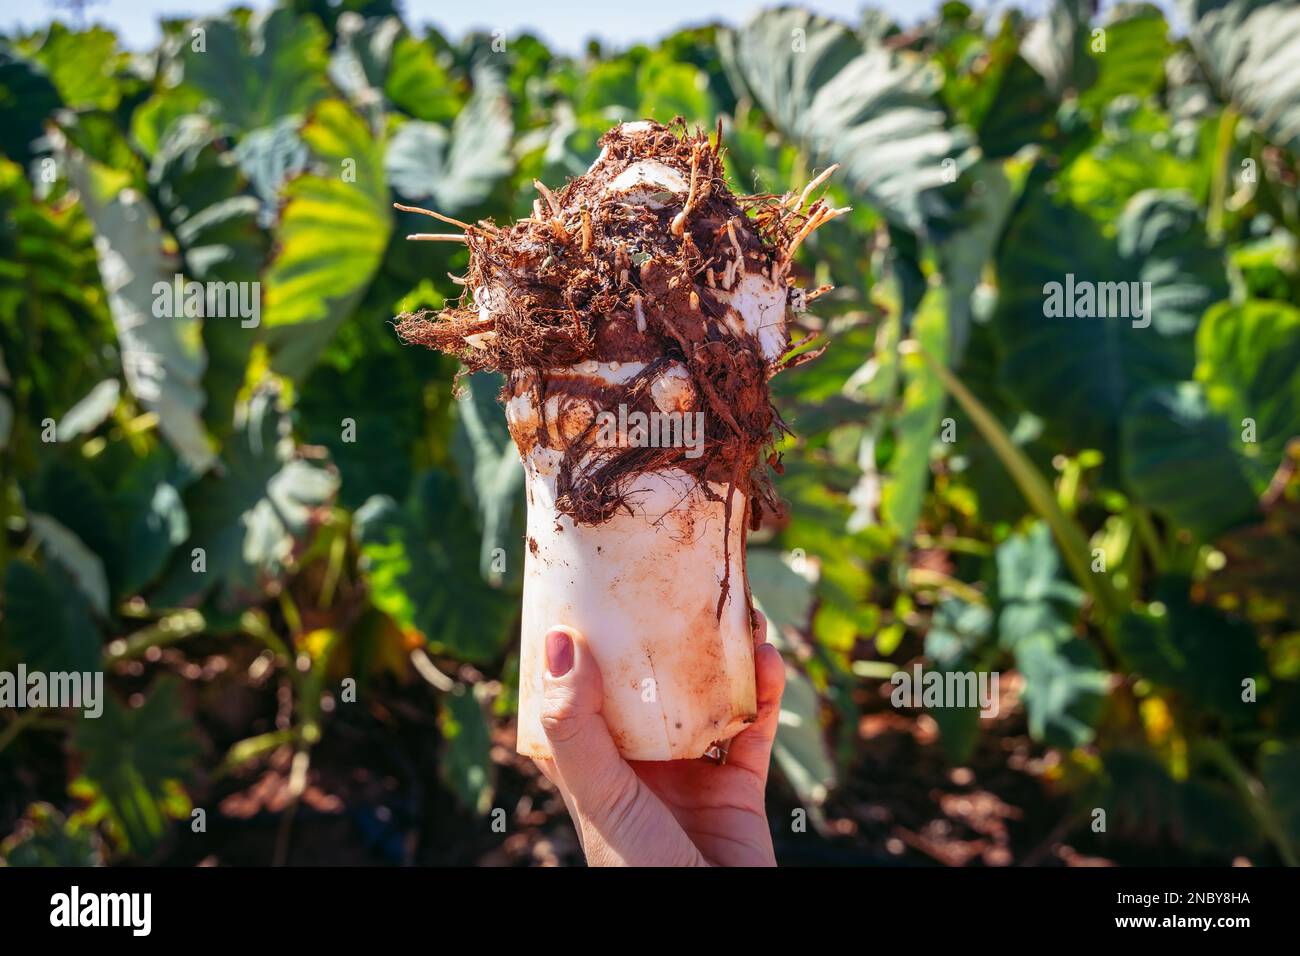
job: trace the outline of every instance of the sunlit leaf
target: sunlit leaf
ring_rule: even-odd
[[[1249,118],[1269,140],[1300,156],[1300,5],[1293,2],[1266,2],[1262,0],[1180,0],[1180,9],[1190,24],[1191,45],[1216,86],[1219,96]]]
[[[218,117],[242,133],[270,125],[289,114],[302,114],[326,94],[327,38],[316,18],[299,16],[291,8],[283,7],[252,19],[246,35],[232,18],[198,20],[190,29],[203,31],[203,50],[193,39],[181,48],[185,83],[203,95]]]
[[[214,454],[200,415],[206,399],[200,382],[206,363],[198,318],[176,313],[174,296],[165,293],[164,308],[159,308],[159,289],[170,291],[180,271],[175,256],[168,251],[158,217],[147,198],[131,188],[123,188],[113,175],[74,149],[65,154],[69,169],[97,231],[96,251],[122,354],[123,370],[128,388],[145,408],[158,414],[160,429],[183,459],[198,473],[208,468]]]
[[[351,312],[378,267],[388,241],[392,218],[382,161],[382,144],[373,139],[364,122],[343,102],[330,100],[320,104],[301,134],[319,163],[315,171],[297,177],[284,188],[285,205],[276,232],[277,253],[264,278],[264,325],[274,367],[283,374],[300,375],[309,369]]]
[[[926,60],[858,37],[843,25],[794,7],[761,13],[738,31],[719,34],[720,50],[733,72],[744,80],[745,88],[783,134],[804,145],[817,162],[841,162],[843,181],[897,224],[922,233],[931,221],[946,219],[953,207],[939,192],[948,173],[944,161],[958,172],[968,164],[969,131],[951,127],[936,96],[941,80]]]

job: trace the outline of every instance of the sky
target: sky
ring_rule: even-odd
[[[398,0],[407,24],[415,26],[432,23],[455,38],[475,28],[504,29],[509,36],[526,29],[541,36],[556,51],[578,53],[592,35],[616,47],[657,39],[681,27],[710,22],[742,23],[761,7],[776,5],[755,0],[651,0],[643,5],[625,0],[434,0]],[[158,20],[163,16],[178,18],[215,14],[239,4],[234,0],[95,0],[88,10],[87,21],[111,26],[131,49],[148,49],[159,39]],[[927,17],[941,6],[940,0],[806,0],[799,4],[821,13],[853,22],[864,5],[883,10],[903,26]],[[55,17],[71,23],[74,15],[51,0],[5,0],[0,16],[0,29],[36,29]],[[1002,9],[1013,5],[1029,13],[1041,13],[1048,0],[966,0],[977,9]],[[273,5],[271,0],[243,0],[242,5],[263,9]]]

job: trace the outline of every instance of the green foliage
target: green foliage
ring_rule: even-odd
[[[403,506],[387,496],[373,496],[356,512],[356,532],[364,567],[370,577],[373,603],[405,628],[412,628],[426,636],[434,649],[473,662],[491,661],[500,653],[508,637],[507,630],[517,618],[517,591],[493,588],[480,576],[475,517],[461,496],[454,477],[441,470],[429,470],[416,479],[411,496]]]
[[[1128,203],[1115,226],[1117,242],[1108,241],[1099,222],[1077,207],[1053,202],[1045,193],[1035,192],[1009,224],[997,262],[1001,287],[994,323],[1006,358],[1001,367],[1001,384],[1012,396],[1041,415],[1060,443],[1074,449],[1097,448],[1112,456],[1128,401],[1147,384],[1191,377],[1195,330],[1201,311],[1227,292],[1221,259],[1198,238],[1197,214],[1191,203],[1178,195],[1143,193]],[[1138,315],[1135,297],[1150,297],[1145,315]],[[1054,301],[1049,295],[1049,286],[1058,293]]]
[[[787,517],[764,525],[746,562],[754,596],[790,665],[775,763],[801,800],[816,811],[859,760],[858,719],[888,674],[923,657],[934,670],[1015,675],[1010,715],[934,709],[948,760],[963,764],[1014,715],[1039,748],[1054,748],[1080,806],[1106,806],[1122,839],[1178,845],[1188,856],[1296,861],[1300,525],[1300,269],[1298,8],[1291,1],[1186,0],[1184,40],[1153,5],[1123,5],[1098,18],[1074,0],[1050,3],[1042,17],[951,4],[906,34],[875,13],[846,25],[793,6],[761,12],[738,30],[706,25],[623,51],[565,57],[534,36],[452,38],[408,29],[387,0],[303,1],[168,26],[159,50],[136,57],[110,31],[59,26],[0,41],[0,558],[4,579],[0,663],[106,673],[113,692],[102,720],[44,714],[71,745],[67,795],[85,804],[65,817],[58,793],[29,793],[3,853],[11,864],[149,857],[212,774],[192,774],[196,759],[227,773],[287,747],[298,785],[337,713],[321,705],[347,675],[368,693],[421,672],[437,689],[438,777],[467,817],[490,808],[496,784],[491,720],[510,711],[523,546],[522,473],[495,397],[500,379],[477,374],[452,398],[453,363],[398,346],[388,324],[398,312],[441,307],[466,263],[463,245],[404,241],[429,221],[390,208],[403,200],[467,219],[527,216],[538,179],[555,189],[587,168],[611,124],[648,116],[722,128],[734,187],[779,195],[837,161],[826,199],[854,209],[802,243],[796,264],[801,286],[837,285],[793,321],[799,333],[829,340],[827,355],[773,379],[773,396],[794,434],[779,443]],[[217,655],[273,668],[294,699],[292,724],[213,752],[212,696],[153,673],[163,667],[185,673]],[[1051,289],[1077,283],[1137,284],[1145,309],[1090,319],[1052,311]],[[237,283],[258,297],[256,318],[185,308],[184,283]],[[27,718],[2,718],[0,762],[26,746]]]
[[[1181,0],[1180,9],[1191,25],[1191,43],[1222,99],[1258,125],[1259,132],[1270,141],[1295,153],[1300,151],[1300,8],[1293,3],[1269,3],[1262,0]]]
[[[1032,736],[1061,746],[1077,746],[1090,742],[1108,682],[1095,648],[1075,635],[1070,622],[1083,597],[1079,589],[1059,578],[1061,563],[1046,524],[1038,522],[1025,534],[1010,537],[999,546],[996,555],[999,602],[998,643],[1011,652],[1026,680],[1025,703]]]
[[[842,163],[844,181],[898,225],[921,231],[951,211],[939,188],[944,184],[944,159],[964,169],[969,133],[951,126],[935,96],[939,86],[939,73],[920,57],[896,52],[861,38],[842,25],[793,7],[761,14],[720,45],[730,69],[782,133],[805,147],[814,158]]]
[[[174,300],[167,309],[157,309],[158,287],[173,287],[178,264],[168,248],[157,214],[148,200],[112,171],[73,149],[64,153],[71,179],[82,196],[96,229],[99,266],[117,334],[127,386],[144,407],[158,415],[160,430],[189,466],[199,473],[211,465],[212,451],[200,414],[204,401],[201,379],[206,362],[197,317],[176,309]]]
[[[37,803],[29,807],[12,836],[0,844],[0,857],[8,866],[23,867],[27,866],[62,867],[97,866],[103,864],[103,852],[94,830],[78,820],[69,820],[48,803]]]
[[[474,688],[459,684],[440,699],[438,725],[444,741],[443,760],[439,768],[444,781],[465,807],[479,816],[485,815],[491,807],[494,791],[495,767],[490,758],[490,732],[480,695]]]
[[[277,254],[265,272],[265,326],[273,368],[294,378],[307,372],[360,299],[383,256],[391,227],[390,200],[384,176],[381,145],[373,140],[361,119],[339,100],[328,100],[319,105],[301,133],[317,162],[316,170],[289,181],[283,190],[285,203],[276,234]],[[340,234],[350,237],[346,245],[337,242]]]
[[[72,736],[72,745],[83,760],[81,790],[96,804],[102,803],[117,833],[131,852],[146,856],[157,846],[165,831],[165,817],[176,814],[177,802],[170,786],[187,776],[197,750],[190,721],[182,710],[179,683],[162,679],[152,689],[143,704],[134,708],[125,707],[109,694],[99,718],[80,718]]]
[[[483,203],[496,185],[512,168],[509,150],[513,131],[508,104],[500,81],[490,70],[478,71],[475,91],[458,114],[450,129],[436,123],[414,120],[405,123],[393,136],[385,157],[385,169],[395,191],[408,201],[417,203],[429,200],[436,209],[447,215],[456,216]]]
[[[268,589],[273,592],[333,498],[339,483],[334,469],[294,456],[292,441],[283,432],[283,423],[272,393],[260,392],[252,399],[224,451],[221,471],[208,473],[185,494],[191,532],[161,580],[156,599],[165,606],[185,603],[209,594],[227,613],[255,604]]]
[[[198,93],[220,119],[241,134],[274,124],[287,115],[302,115],[329,92],[325,75],[328,38],[316,19],[298,16],[283,6],[255,19],[245,30],[227,18],[198,21],[193,28],[203,31],[204,46],[200,50],[195,39],[183,48],[184,83]]]
[[[44,570],[22,561],[12,561],[7,567],[5,577],[6,635],[11,654],[34,670],[88,672],[97,669],[100,653],[100,641],[88,604],[67,574],[54,567]]]
[[[1131,671],[1179,693],[1195,705],[1228,719],[1249,722],[1252,703],[1243,700],[1242,681],[1257,678],[1265,669],[1264,655],[1251,639],[1249,628],[1207,607],[1191,604],[1187,598],[1187,581],[1176,579],[1160,581],[1154,592],[1159,601],[1143,611],[1133,611],[1116,631],[1116,648]]]

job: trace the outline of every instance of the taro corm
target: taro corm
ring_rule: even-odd
[[[469,371],[496,370],[507,377],[501,397],[526,473],[528,511],[522,623],[518,751],[533,758],[551,755],[539,718],[545,632],[553,625],[569,625],[584,633],[604,677],[604,719],[625,758],[651,760],[699,758],[754,719],[753,610],[745,569],[745,535],[779,506],[768,470],[780,464],[772,446],[786,428],[769,398],[770,377],[819,353],[791,344],[786,320],[794,294],[809,300],[827,290],[794,290],[791,259],[806,235],[844,211],[810,198],[830,169],[797,194],[736,196],[725,183],[721,137],[642,120],[606,132],[599,157],[587,172],[555,192],[538,182],[532,215],[507,227],[483,221],[473,225],[417,209],[460,230],[409,238],[466,242],[471,257],[460,303],[440,312],[402,315],[397,330],[404,340],[455,354]]]

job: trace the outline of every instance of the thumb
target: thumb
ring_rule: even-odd
[[[599,668],[581,635],[572,628],[556,626],[545,637],[546,672],[543,678],[543,697],[541,705],[541,724],[550,744],[555,766],[578,807],[587,817],[626,800],[640,782],[619,753],[602,716],[603,686]]]

